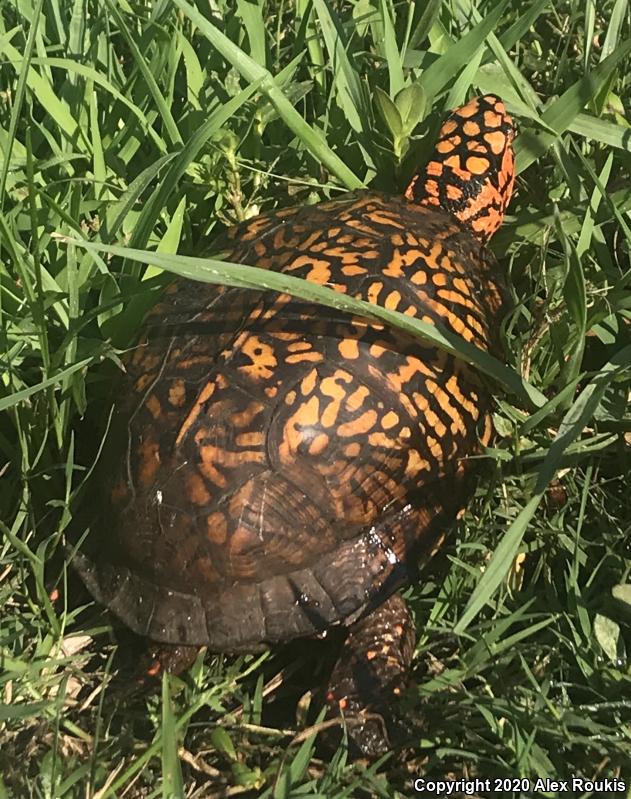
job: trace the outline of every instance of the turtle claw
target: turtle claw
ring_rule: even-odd
[[[177,675],[189,669],[195,661],[200,651],[200,647],[179,645],[158,645],[147,653],[148,657],[143,661],[137,675],[137,683],[142,686],[147,685],[151,680],[161,679],[163,672]]]

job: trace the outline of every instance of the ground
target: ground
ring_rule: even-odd
[[[627,476],[631,468],[629,255],[631,151],[628,2],[434,2],[263,0],[149,3],[26,0],[1,6],[0,137],[0,476],[0,606],[0,797],[413,796],[415,779],[486,778],[626,779],[623,795],[631,796],[631,665],[631,503]],[[188,673],[140,690],[126,676],[139,648],[85,592],[66,563],[65,543],[71,526],[80,527],[81,491],[90,488],[94,459],[107,427],[111,380],[155,296],[162,269],[190,269],[171,254],[200,255],[226,226],[270,208],[315,202],[363,184],[398,193],[427,154],[444,113],[477,92],[501,94],[519,126],[517,191],[506,222],[491,244],[508,279],[514,306],[502,329],[509,371],[486,365],[496,395],[494,446],[486,452],[477,496],[444,549],[408,594],[419,632],[413,683],[402,701],[409,717],[423,724],[411,744],[371,765],[350,763],[343,743],[331,758],[319,753],[307,707],[321,657],[302,645],[269,654],[199,659]],[[100,253],[68,243],[70,237],[100,246]],[[107,245],[135,248],[124,259]]]

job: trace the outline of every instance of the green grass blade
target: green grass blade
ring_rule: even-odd
[[[47,113],[69,139],[76,143],[76,145],[82,144],[85,151],[87,140],[67,104],[58,97],[50,83],[37,72],[31,64],[27,64],[26,59],[16,48],[6,42],[3,45],[0,40],[0,56],[4,53],[9,61],[20,77],[24,76],[24,81],[40,104],[46,108]]]
[[[266,68],[266,33],[263,15],[263,9],[260,2],[253,2],[253,0],[237,0],[237,11],[238,15],[242,20],[247,33],[250,47],[250,54],[253,60],[261,66]]]
[[[518,551],[526,529],[559,465],[564,452],[578,437],[591,419],[603,398],[608,385],[622,370],[631,370],[631,345],[622,349],[581,392],[566,414],[537,474],[537,482],[533,496],[512,523],[494,553],[460,618],[454,628],[454,634],[462,634],[495,593],[504,579]]]
[[[171,219],[164,234],[157,247],[157,252],[171,254],[175,254],[179,247],[186,206],[186,197],[183,196]],[[154,265],[149,265],[143,275],[143,280],[149,279],[163,272],[163,271]]]
[[[86,0],[74,0],[69,29],[68,44],[69,53],[84,55],[84,43],[86,27]],[[72,86],[76,86],[77,80],[75,74],[68,77]]]
[[[631,128],[602,119],[581,113],[568,125],[567,130],[581,136],[595,141],[603,145],[617,148],[628,152],[631,151]]]
[[[65,70],[72,75],[78,75],[92,81],[110,94],[114,98],[123,104],[138,120],[142,124],[143,132],[151,138],[161,152],[166,152],[167,148],[166,144],[162,138],[154,129],[146,114],[121,92],[117,90],[113,84],[95,68],[64,58],[49,57],[45,58],[33,58],[33,64],[54,67]]]
[[[409,44],[409,48],[413,49],[419,46],[428,36],[430,31],[438,17],[442,3],[441,0],[428,0],[421,6],[422,10],[420,16],[413,28],[410,37]]]
[[[241,264],[235,264],[218,260],[169,255],[66,238],[69,243],[78,245],[92,252],[103,252],[161,268],[190,279],[257,290],[271,290],[287,293],[311,301],[370,318],[379,319],[437,346],[472,364],[498,381],[528,405],[541,406],[548,400],[511,369],[486,352],[471,344],[452,332],[410,317],[402,313],[389,310],[365,301],[347,297],[334,290],[288,275]]]
[[[521,436],[526,436],[540,425],[543,420],[547,418],[575,395],[576,389],[579,381],[579,377],[565,386],[547,402],[525,420],[519,427],[519,432]]]
[[[389,94],[391,98],[395,98],[398,93],[405,87],[405,77],[403,69],[401,55],[398,48],[395,30],[389,4],[386,0],[381,0],[380,5],[380,11],[384,34],[383,49],[388,68],[389,84]]]
[[[260,81],[260,87],[274,105],[285,123],[303,143],[308,150],[323,164],[349,189],[361,187],[362,183],[336,154],[328,146],[321,132],[313,128],[303,119],[276,84],[272,75],[248,56],[213,25],[195,8],[184,0],[174,0],[175,5],[195,23],[203,34],[224,57],[250,82]]]
[[[602,46],[600,57],[601,62],[614,53],[619,44],[621,32],[625,17],[628,13],[628,0],[616,0],[610,17],[608,22],[605,39]]]
[[[184,799],[184,787],[180,761],[178,754],[178,736],[171,701],[169,685],[169,676],[168,672],[162,672],[162,727],[161,750],[162,772],[162,793],[163,799]]]
[[[200,97],[204,84],[204,74],[196,52],[191,43],[182,33],[178,32],[178,40],[181,47],[186,71],[186,78],[187,98],[192,107],[197,110],[201,110]]]
[[[146,168],[136,177],[117,201],[107,208],[107,219],[112,218],[113,222],[107,226],[108,235],[106,239],[113,240],[130,212],[141,195],[153,181],[160,171],[164,167],[176,157],[175,153],[162,156]]]
[[[527,116],[534,112],[530,109],[537,109],[540,104],[537,94],[507,52],[508,48],[496,34],[492,32],[488,36],[487,40],[489,48],[497,60],[499,64],[487,63],[480,71],[480,87],[482,91],[500,94],[505,101],[512,98],[521,104],[522,97],[526,102],[524,110]],[[540,4],[536,4],[515,23],[514,31],[508,31],[506,39],[510,45],[512,39],[520,34],[526,24],[530,26],[540,14],[542,9]],[[480,15],[471,2],[466,2],[466,8],[475,20],[481,19]],[[486,71],[491,71],[490,83],[486,86],[482,85],[483,76]]]
[[[174,118],[151,70],[147,64],[144,57],[129,30],[124,18],[113,3],[107,0],[108,9],[114,18],[139,70],[156,105],[172,145],[182,145],[182,138]]]
[[[67,378],[88,366],[96,360],[96,356],[83,359],[69,366],[48,378],[38,383],[4,397],[0,397],[0,411],[14,407],[38,393],[50,387],[56,386],[64,382]]]
[[[97,95],[92,89],[91,84],[88,84],[88,94],[90,118],[90,129],[92,142],[93,162],[93,170],[95,182],[94,190],[95,198],[99,199],[108,194],[106,186],[107,174],[98,117],[98,106]]]
[[[502,0],[486,17],[461,39],[449,47],[447,51],[429,66],[422,74],[421,83],[429,98],[430,103],[453,77],[460,70],[468,64],[493,30],[504,12],[507,5],[507,0]]]
[[[586,172],[589,176],[593,184],[599,191],[601,196],[620,228],[628,243],[631,244],[631,228],[626,220],[624,215],[612,200],[606,188],[603,184],[591,165],[582,154],[579,149],[576,149],[576,154]],[[623,277],[623,282],[627,279]]]
[[[137,247],[146,245],[155,224],[168,198],[174,191],[188,166],[195,158],[212,135],[246,103],[259,87],[260,83],[260,78],[238,94],[226,103],[215,110],[201,126],[196,129],[171,163],[166,174],[144,207],[135,227],[131,242],[132,246]]]
[[[17,127],[19,121],[24,100],[35,38],[44,0],[38,0],[33,12],[34,20],[30,28],[23,59],[22,66],[19,72],[15,100],[12,110],[8,135],[3,154],[4,158],[0,175],[0,211],[2,211],[7,178]],[[0,41],[0,53],[4,47],[8,49],[10,45],[8,39]]]
[[[499,36],[499,41],[504,51],[511,51],[517,44],[527,33],[544,11],[549,4],[550,6],[553,0],[535,0],[527,11],[522,14],[504,33]]]
[[[31,227],[31,252],[33,260],[34,294],[33,314],[38,330],[44,375],[48,374],[50,367],[50,353],[45,313],[43,299],[44,295],[43,290],[41,259],[41,243],[38,230],[37,219],[38,212],[35,185],[31,131],[30,126],[26,132],[27,164],[27,179],[29,198],[29,207]]]
[[[542,121],[559,135],[563,133],[585,107],[587,103],[593,100],[604,83],[616,68],[631,52],[631,41],[627,41],[585,76],[577,81],[559,98],[550,105],[542,115]],[[537,134],[522,135],[516,142],[515,147],[517,158],[517,170],[520,174],[545,153],[555,141],[555,137],[545,131]]]
[[[50,709],[55,704],[51,701],[38,702],[15,704],[0,704],[0,722],[4,722],[8,720],[17,718],[24,719],[31,717],[38,717],[44,715],[44,711]]]
[[[564,250],[566,266],[566,275],[562,291],[564,299],[574,326],[571,349],[566,354],[566,359],[562,372],[562,383],[568,383],[576,379],[580,370],[585,343],[585,338],[587,319],[587,296],[582,265],[575,246],[564,233],[562,224],[557,213],[556,217],[557,227],[557,233]]]
[[[610,153],[598,177],[600,185],[596,185],[593,190],[589,206],[585,215],[576,247],[576,252],[579,258],[582,258],[589,248],[591,244],[595,226],[594,218],[600,205],[603,195],[601,187],[608,184],[610,174],[613,163],[613,153]]]
[[[370,119],[368,115],[361,85],[357,71],[348,53],[349,46],[339,20],[332,10],[329,3],[324,0],[313,0],[313,5],[319,21],[329,58],[334,67],[333,78],[333,85],[340,108],[348,115],[349,122],[355,131],[363,132]]]
[[[324,47],[315,28],[313,6],[312,0],[296,0],[296,8],[297,22],[299,22],[296,49],[303,45],[304,50],[304,42],[306,38],[306,45],[311,65],[310,73],[321,91],[324,91],[325,83],[324,75],[327,62],[324,53]]]

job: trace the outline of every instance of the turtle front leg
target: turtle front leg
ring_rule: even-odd
[[[393,704],[407,683],[416,641],[414,621],[405,602],[399,594],[394,594],[378,608],[352,626],[332,672],[326,696],[326,700],[332,714],[343,716],[346,722],[350,744],[364,757],[376,757],[391,749],[389,734],[395,721],[393,714]]]

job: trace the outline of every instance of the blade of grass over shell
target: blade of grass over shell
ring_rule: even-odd
[[[519,550],[523,537],[534,514],[558,468],[564,452],[577,439],[596,411],[610,382],[622,371],[631,369],[631,345],[620,350],[616,355],[582,391],[566,413],[537,473],[537,481],[533,495],[510,526],[495,551],[454,629],[454,633],[462,634],[482,609],[491,599],[503,581]]]
[[[402,313],[388,310],[365,301],[348,297],[334,290],[289,275],[273,272],[256,267],[216,260],[171,255],[84,241],[63,236],[58,237],[93,252],[104,252],[158,267],[190,279],[257,290],[272,290],[286,293],[311,301],[363,316],[378,319],[419,337],[443,349],[472,364],[516,394],[527,405],[540,407],[548,401],[537,389],[526,382],[514,371],[489,354],[452,332],[410,317]]]
[[[276,84],[272,75],[268,70],[260,66],[205,18],[198,10],[184,0],[173,0],[183,13],[187,15],[200,31],[234,68],[238,70],[244,78],[250,82],[261,81],[260,87],[274,105],[283,121],[302,142],[312,155],[324,165],[349,189],[358,188],[364,184],[328,146],[321,132],[310,126],[296,110]]]
[[[294,757],[308,734],[299,715],[297,738],[269,723],[279,682],[289,687],[289,671],[277,672],[274,656],[238,686],[239,674],[257,662],[209,655],[181,681],[170,679],[170,704],[161,715],[160,696],[131,696],[119,709],[102,649],[111,645],[110,625],[69,607],[74,588],[56,567],[61,541],[80,522],[81,492],[102,489],[91,448],[105,397],[122,365],[114,347],[129,348],[169,274],[142,282],[143,265],[63,245],[50,232],[125,245],[143,219],[149,232],[142,245],[154,264],[156,246],[198,255],[217,229],[260,210],[314,203],[344,186],[283,121],[267,95],[260,90],[224,122],[170,187],[161,183],[183,147],[173,143],[158,103],[107,4],[73,0],[4,2],[0,15],[0,174],[6,169],[0,226],[0,514],[12,535],[0,534],[0,617],[4,720],[0,728],[1,796],[159,796],[180,791],[167,763],[182,760],[183,795],[376,796],[408,795],[410,761],[406,750],[375,768],[352,765],[347,747],[305,769],[312,752]],[[611,584],[631,589],[624,543],[629,524],[629,371],[611,380],[592,420],[562,453],[555,480],[567,503],[557,510],[550,485],[529,522],[507,575],[459,640],[452,633],[502,536],[533,497],[533,487],[562,417],[598,368],[629,341],[629,173],[631,84],[626,55],[560,135],[541,113],[631,35],[628,0],[522,1],[508,5],[484,41],[451,72],[445,70],[429,124],[470,91],[499,93],[527,137],[547,133],[552,144],[520,178],[507,221],[492,242],[516,304],[504,331],[507,356],[550,399],[529,416],[521,400],[511,397],[494,405],[498,436],[484,454],[478,489],[463,517],[450,568],[430,569],[406,591],[420,637],[419,666],[437,657],[448,668],[406,692],[406,721],[421,721],[427,698],[440,709],[418,735],[431,759],[424,765],[412,750],[412,770],[484,774],[594,777],[589,764],[604,762],[596,777],[628,771],[630,748],[624,725],[629,715],[628,618],[610,603]],[[309,126],[354,174],[368,181],[376,166],[381,189],[399,193],[394,150],[379,122],[360,139],[336,101],[336,74],[312,0],[194,0],[186,1],[259,65]],[[383,89],[396,96],[392,78],[418,86],[423,72],[450,49],[457,58],[462,41],[497,4],[477,1],[322,0],[342,32],[344,52],[367,100]],[[249,83],[176,5],[112,0],[185,143],[219,107]],[[585,345],[577,377],[565,386],[563,366],[579,342],[584,288],[567,301],[567,265],[573,247],[581,260],[587,311]],[[419,166],[433,135],[430,127],[411,134]],[[228,730],[233,756],[214,746],[215,724]],[[604,648],[597,620],[607,620],[617,639]],[[76,655],[60,656],[75,637],[88,639]],[[156,189],[157,217],[142,216]],[[49,598],[51,572],[61,597]],[[235,144],[227,158],[223,135]],[[166,739],[171,717],[176,737]]]

